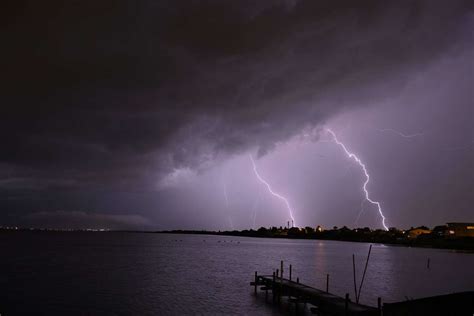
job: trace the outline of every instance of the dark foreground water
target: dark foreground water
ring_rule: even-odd
[[[356,254],[358,279],[361,276],[369,244],[331,241],[264,239],[195,235],[175,235],[120,233],[40,233],[20,232],[0,234],[0,315],[30,314],[93,315],[99,314],[140,315],[238,314],[277,315],[287,312],[284,308],[275,308],[265,302],[261,295],[256,298],[249,284],[255,271],[270,273],[279,266],[280,259],[293,265],[293,275],[300,277],[301,282],[325,289],[326,272],[330,274],[330,291],[343,296],[347,291],[353,298],[352,253]],[[378,295],[388,302],[474,289],[474,255],[443,250],[397,247],[374,244],[361,298],[363,303],[375,306]],[[430,269],[425,268],[430,257]]]

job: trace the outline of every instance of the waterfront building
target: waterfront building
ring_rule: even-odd
[[[474,237],[474,223],[447,223],[447,228],[448,236],[457,237]]]
[[[407,231],[408,235],[408,238],[416,238],[421,235],[424,234],[430,234],[431,232],[432,231],[425,227],[417,227],[419,228],[414,228]]]

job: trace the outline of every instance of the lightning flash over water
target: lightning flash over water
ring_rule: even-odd
[[[385,217],[383,214],[380,203],[371,199],[369,195],[369,193],[367,189],[367,186],[370,180],[370,177],[366,168],[365,164],[354,154],[349,151],[343,143],[338,140],[336,135],[332,130],[328,129],[325,130],[329,133],[330,133],[335,143],[341,147],[349,158],[351,158],[359,164],[365,175],[366,179],[363,185],[363,189],[365,194],[365,199],[372,204],[377,206],[378,211],[380,215],[382,218],[382,224],[386,231],[388,228],[385,223]]]
[[[268,182],[265,181],[260,175],[257,170],[257,168],[254,160],[252,156],[250,154],[249,156],[252,163],[254,172],[258,180],[266,186],[268,190],[271,194],[284,202],[288,210],[291,220],[296,227],[296,223],[293,216],[293,212],[288,200],[286,198],[279,194],[273,191],[271,187]]]

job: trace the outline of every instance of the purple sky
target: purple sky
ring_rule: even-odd
[[[438,225],[450,221],[474,221],[474,144],[473,67],[473,7],[470,1],[307,1],[158,1],[83,1],[66,4],[61,1],[23,1],[10,4],[1,12],[2,62],[0,106],[0,225],[157,229],[240,229],[264,226],[283,226],[291,218],[284,200],[271,194],[255,174],[249,154],[254,158],[259,175],[280,195],[289,201],[297,226],[364,226],[383,228],[376,206],[364,200],[363,184],[366,179],[359,163],[349,158],[326,131],[329,127],[343,144],[364,163],[370,178],[367,188],[372,200],[379,202],[388,226]]]

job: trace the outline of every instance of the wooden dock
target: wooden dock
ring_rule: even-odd
[[[249,284],[254,287],[255,295],[258,290],[265,291],[265,299],[268,300],[271,292],[273,303],[278,304],[282,301],[282,297],[286,297],[288,302],[295,305],[295,313],[298,314],[298,304],[310,305],[308,310],[314,314],[322,316],[328,315],[335,316],[339,315],[380,316],[433,315],[433,316],[442,315],[474,315],[474,291],[455,293],[393,303],[386,303],[382,305],[380,297],[377,301],[377,308],[356,303],[350,300],[349,294],[345,294],[345,298],[329,293],[329,275],[327,275],[326,291],[311,287],[307,285],[300,283],[298,277],[296,281],[292,280],[291,265],[288,279],[282,277],[283,263],[281,263],[281,270],[277,269],[272,275],[259,275],[255,272],[254,280]]]
[[[267,300],[271,291],[273,303],[279,303],[282,297],[287,297],[290,303],[295,303],[295,309],[298,313],[298,304],[312,304],[310,310],[313,314],[322,315],[358,315],[377,316],[381,315],[381,309],[360,304],[351,301],[348,294],[343,298],[322,290],[318,289],[299,283],[298,279],[295,281],[278,276],[278,269],[277,274],[269,275],[258,275],[256,271],[254,281],[250,283],[255,289],[255,294],[259,286],[261,291],[265,291],[265,297]]]

